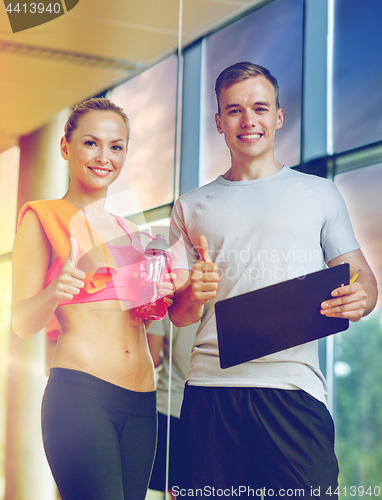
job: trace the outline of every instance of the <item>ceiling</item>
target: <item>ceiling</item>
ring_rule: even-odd
[[[24,135],[47,123],[51,117],[64,108],[111,87],[161,60],[176,50],[178,45],[179,0],[78,0],[70,0],[75,6],[65,14],[39,26],[13,33],[4,7],[0,4],[0,152],[16,144],[20,135]],[[183,0],[182,33],[182,47],[265,0]]]

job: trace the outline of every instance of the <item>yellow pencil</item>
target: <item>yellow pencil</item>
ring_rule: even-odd
[[[358,277],[359,275],[360,269],[358,273],[357,271],[351,278],[349,282],[350,285],[354,283]]]

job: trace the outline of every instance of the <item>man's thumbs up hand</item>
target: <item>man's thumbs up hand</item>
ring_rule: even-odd
[[[191,281],[191,286],[192,300],[199,303],[204,304],[215,297],[217,292],[219,276],[217,272],[217,266],[212,261],[209,254],[209,249],[208,242],[205,236],[201,235],[199,239],[199,244],[198,251],[201,259],[192,267],[190,279]]]
[[[205,236],[201,235],[199,239],[199,250],[200,260],[206,262],[212,262],[209,253],[208,242]]]

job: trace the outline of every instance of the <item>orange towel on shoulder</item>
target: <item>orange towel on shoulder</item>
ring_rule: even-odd
[[[64,199],[34,201],[26,203],[22,208],[19,215],[17,227],[21,224],[24,216],[30,208],[35,212],[51,244],[62,265],[69,255],[70,247],[70,237],[74,237],[77,241],[79,249],[76,258],[76,266],[86,273],[84,288],[87,293],[91,294],[103,289],[118,271],[117,266],[111,253],[105,244],[95,231],[91,229],[81,211]]]

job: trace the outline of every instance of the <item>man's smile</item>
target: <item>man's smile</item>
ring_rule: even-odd
[[[259,133],[256,134],[238,135],[238,138],[241,139],[249,139],[251,140],[260,138],[263,135]]]

